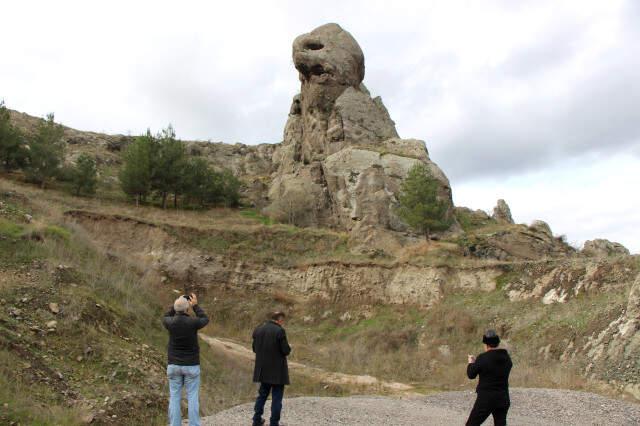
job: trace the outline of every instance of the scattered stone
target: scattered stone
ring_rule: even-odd
[[[450,357],[451,355],[451,351],[449,345],[442,345],[438,347],[438,351],[440,354],[442,356],[446,358]]]
[[[81,356],[77,356],[76,359],[77,362],[81,362],[83,361],[83,357]]]
[[[18,317],[22,314],[22,310],[18,308],[13,307],[9,309],[9,312],[10,316],[17,317]]]
[[[498,223],[509,224],[514,224],[510,209],[508,205],[505,200],[499,199],[496,206],[494,207],[493,212],[492,218],[495,219]]]
[[[56,303],[49,303],[49,309],[52,313],[57,314],[60,312],[59,305]]]
[[[314,319],[313,316],[305,316],[301,319],[303,319],[303,323],[307,324],[313,322]]]
[[[610,241],[606,239],[595,239],[586,241],[581,252],[583,255],[591,257],[604,257],[626,255],[630,254],[629,250],[620,243]]]
[[[81,421],[85,424],[89,424],[93,422],[95,418],[95,414],[93,413],[88,413],[81,418]]]
[[[339,317],[340,321],[344,322],[349,321],[352,319],[351,313],[347,311]]]
[[[24,217],[24,218],[27,223],[31,223],[33,219],[33,216],[29,214],[25,214]]]
[[[57,321],[53,320],[46,322],[46,328],[50,329],[51,330],[55,330],[57,327]]]
[[[334,313],[330,310],[328,310],[324,312],[321,316],[322,319],[326,319]]]

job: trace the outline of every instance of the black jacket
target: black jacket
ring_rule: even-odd
[[[253,333],[253,341],[252,345],[253,351],[256,355],[253,381],[259,383],[265,383],[277,385],[289,385],[289,379],[287,357],[291,352],[291,349],[288,343],[285,331],[280,325],[272,321],[268,321],[255,329]]]
[[[473,379],[479,375],[479,381],[476,390],[477,393],[486,392],[495,392],[502,391],[508,393],[508,379],[512,366],[512,362],[506,349],[495,349],[483,353],[479,355],[474,363],[468,364],[467,371],[468,378]]]
[[[207,325],[209,320],[206,314],[197,304],[192,307],[197,317],[192,317],[185,313],[177,313],[172,307],[164,316],[162,322],[169,332],[170,336],[168,346],[168,364],[191,366],[200,364],[197,331]]]

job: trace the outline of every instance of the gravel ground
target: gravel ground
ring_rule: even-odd
[[[418,425],[463,425],[476,397],[473,392],[447,392],[424,397],[393,398],[385,397],[354,397],[336,398],[302,397],[289,399],[285,398],[281,422],[288,426],[343,425],[391,426]],[[536,426],[549,425],[600,425],[623,426],[640,425],[640,404],[629,403],[582,392],[546,389],[511,389],[512,406],[508,417],[509,425]],[[202,425],[250,425],[253,405],[244,404],[203,419]],[[268,419],[270,405],[268,401],[265,412]],[[485,424],[493,424],[490,419]]]

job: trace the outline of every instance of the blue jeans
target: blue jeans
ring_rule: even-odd
[[[188,404],[188,408],[189,426],[200,426],[199,407],[200,365],[185,366],[169,364],[167,368],[167,374],[169,381],[170,394],[168,412],[170,426],[181,426],[182,421],[181,416],[181,405],[182,387],[186,389]]]
[[[284,385],[274,385],[265,383],[261,383],[255,405],[254,410],[253,425],[260,425],[266,401],[271,390],[272,399],[270,423],[270,426],[278,426],[280,418],[282,406],[282,402],[284,391]]]

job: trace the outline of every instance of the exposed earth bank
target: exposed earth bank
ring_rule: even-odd
[[[445,425],[464,424],[476,396],[471,392],[447,392],[424,397],[400,399],[385,397],[359,397],[329,398],[307,397],[285,399],[283,409],[282,422],[288,426],[301,425],[363,425],[396,426],[425,424],[434,425]],[[508,419],[510,425],[518,426],[567,425],[640,425],[640,405],[611,399],[588,393],[563,390],[518,388],[510,390],[512,404]],[[253,408],[253,404],[244,404],[203,419],[202,425],[242,425],[249,424]],[[265,411],[267,418],[271,406],[267,405]],[[490,419],[486,424],[492,424]]]

